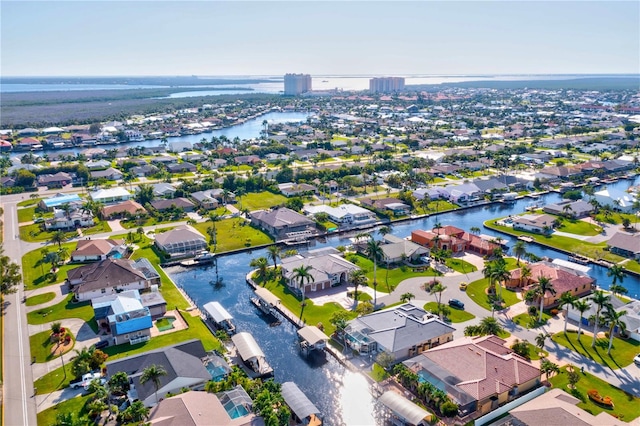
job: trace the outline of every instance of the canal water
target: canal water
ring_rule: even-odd
[[[178,267],[168,268],[167,272],[179,286],[183,287],[199,307],[210,301],[219,301],[234,317],[238,329],[253,334],[275,371],[275,377],[279,382],[294,381],[321,411],[327,425],[370,425],[383,423],[368,389],[368,385],[364,377],[345,368],[329,355],[320,362],[311,362],[302,358],[296,345],[296,328],[286,320],[278,327],[271,327],[263,321],[250,301],[252,291],[245,281],[246,274],[250,271],[249,262],[254,258],[267,256],[265,249],[250,252],[219,257],[219,273],[223,280],[223,286],[216,288],[213,284],[215,280],[215,270],[212,266],[205,269],[186,269]],[[438,222],[443,225],[452,225],[468,230],[473,226],[482,227],[483,222],[490,219],[523,212],[532,200],[524,199],[512,204],[499,204],[440,214],[426,218],[392,225],[392,234],[401,237],[409,236],[413,229],[430,229]],[[607,268],[592,265],[590,274],[602,288],[608,288],[611,280],[606,274]],[[567,255],[529,243],[526,250],[537,255],[566,260]],[[314,248],[329,246],[349,245],[349,234],[327,238],[326,242],[317,242]],[[637,298],[640,294],[640,279],[628,274],[622,284],[629,289],[629,294]],[[553,193],[541,197],[539,201],[547,203],[559,201],[560,195]],[[482,233],[506,238],[510,247],[515,239],[483,228]],[[634,181],[624,180],[608,186],[625,190]],[[640,183],[640,177],[634,183]]]

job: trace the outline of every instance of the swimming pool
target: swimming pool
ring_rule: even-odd
[[[156,325],[157,329],[161,332],[169,330],[174,328],[173,323],[176,319],[173,317],[171,317],[167,316],[169,317],[164,317],[156,321]]]

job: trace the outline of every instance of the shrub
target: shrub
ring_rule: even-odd
[[[559,312],[559,310],[554,308],[555,309],[551,309],[550,314],[553,316],[557,316]]]
[[[452,417],[458,414],[458,405],[450,401],[446,401],[440,405],[440,411],[444,417]]]

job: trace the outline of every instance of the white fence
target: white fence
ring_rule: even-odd
[[[482,426],[497,418],[506,413],[510,410],[519,406],[529,401],[542,394],[546,392],[546,387],[543,386],[521,397],[502,406],[486,415],[475,420],[474,425],[477,426]]]

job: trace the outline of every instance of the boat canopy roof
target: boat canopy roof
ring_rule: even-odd
[[[299,388],[294,382],[284,382],[281,387],[281,393],[286,403],[296,415],[300,419],[304,419],[315,414],[320,416],[320,412],[317,408]]]
[[[256,295],[266,302],[267,303],[272,305],[276,305],[280,303],[280,299],[274,295],[267,289],[263,287],[258,287],[255,291]]]
[[[324,333],[316,326],[306,326],[297,331],[299,336],[310,344],[313,345],[321,341],[328,341],[329,337]]]
[[[232,320],[233,318],[229,312],[224,309],[220,303],[216,301],[206,303],[203,307],[206,312],[214,321],[218,323],[222,322],[226,320]]]
[[[245,362],[254,358],[264,358],[264,354],[251,334],[245,332],[241,332],[232,336],[232,340],[237,349],[240,356]]]
[[[430,413],[396,392],[392,391],[387,391],[377,400],[380,402],[399,416],[414,425],[424,424],[425,419],[430,419]]]

